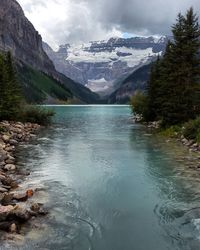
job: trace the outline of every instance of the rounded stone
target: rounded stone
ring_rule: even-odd
[[[13,164],[7,164],[4,166],[4,170],[11,171],[16,170],[16,166]]]

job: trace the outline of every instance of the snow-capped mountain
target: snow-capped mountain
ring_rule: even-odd
[[[136,37],[132,38],[112,38],[108,40],[100,41],[94,41],[86,44],[74,45],[67,44],[65,45],[61,45],[57,52],[53,51],[47,44],[44,44],[44,49],[54,63],[57,70],[74,80],[84,85],[92,90],[92,91],[105,94],[111,93],[115,88],[116,82],[121,78],[127,76],[135,70],[151,62],[160,54],[165,50],[166,45],[168,38],[164,37],[159,38],[151,37],[146,38],[142,37]]]

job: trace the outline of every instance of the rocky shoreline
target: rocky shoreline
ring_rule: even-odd
[[[199,153],[200,151],[200,144],[198,143],[194,140],[190,140],[186,139],[183,135],[179,135],[177,134],[171,139],[176,139],[176,141],[180,143],[184,146],[188,148],[190,152],[194,152]],[[146,124],[144,125],[146,125],[148,129],[154,130],[158,130],[160,127],[160,122],[158,121],[153,121],[155,122],[150,122]],[[169,140],[170,139],[166,140],[169,141]]]
[[[36,203],[33,202],[32,197],[34,196],[35,190],[31,189],[21,191],[17,190],[20,189],[20,185],[23,181],[23,177],[31,174],[24,170],[24,172],[17,167],[15,154],[17,146],[21,143],[28,142],[32,138],[36,137],[36,135],[42,126],[35,124],[29,123],[13,122],[4,121],[0,123],[0,232],[7,232],[12,234],[16,234],[20,233],[21,226],[26,222],[35,217],[45,215],[47,212],[43,208],[42,204]]]

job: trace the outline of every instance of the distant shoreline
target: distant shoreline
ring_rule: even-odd
[[[82,105],[78,104],[77,105],[75,104],[51,104],[53,105],[49,104],[42,104],[44,105],[39,105],[37,106],[52,107],[69,107],[67,106],[72,107],[128,107],[131,105],[125,104],[121,104],[123,105],[117,104],[116,105],[110,104],[112,105],[106,104],[81,104]]]

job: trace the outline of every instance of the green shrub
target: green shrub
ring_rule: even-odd
[[[196,142],[200,144],[200,131],[198,131],[196,138]]]
[[[137,92],[131,99],[131,102],[130,102],[132,109],[133,113],[136,114],[140,115],[144,118],[146,117],[147,111],[147,99],[146,95],[141,92]]]
[[[177,125],[173,126],[172,126],[168,128],[161,130],[160,135],[167,137],[174,138],[175,138],[179,135],[181,134],[181,127]]]
[[[55,113],[51,110],[37,106],[26,106],[23,111],[22,114],[22,120],[23,122],[27,122],[36,123],[41,125],[45,125],[45,126],[50,124],[51,122],[51,120]]]
[[[194,120],[190,120],[189,122],[185,123],[184,127],[183,132],[184,137],[191,140],[200,140],[200,117],[199,117]]]
[[[8,131],[7,130],[5,127],[1,126],[0,127],[0,133],[4,133]]]

